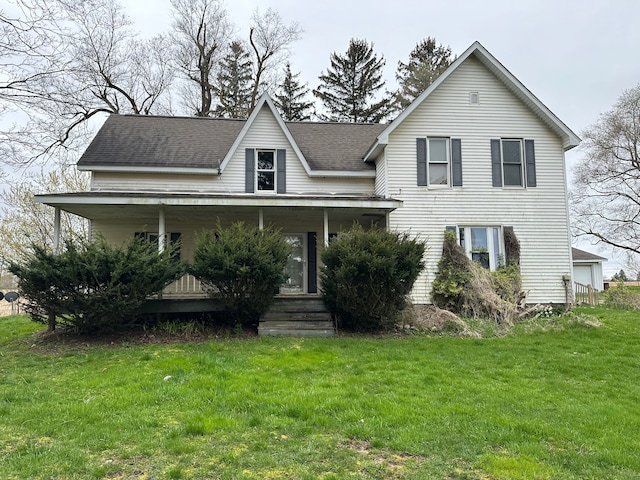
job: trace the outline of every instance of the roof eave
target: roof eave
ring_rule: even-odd
[[[218,167],[182,167],[160,166],[138,166],[98,165],[93,165],[89,166],[78,164],[77,167],[79,171],[96,172],[125,173],[152,173],[175,174],[182,174],[186,175],[191,174],[218,175],[220,172]]]

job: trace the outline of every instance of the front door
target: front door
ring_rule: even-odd
[[[284,234],[283,236],[286,242],[290,244],[292,248],[292,252],[288,259],[286,269],[288,277],[285,283],[281,288],[281,293],[287,293],[291,294],[300,293],[305,293],[306,266],[305,255],[305,235],[301,234]]]

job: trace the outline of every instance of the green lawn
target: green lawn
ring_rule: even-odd
[[[32,346],[38,327],[24,318],[0,318],[0,479],[35,479],[320,479],[636,479],[640,477],[640,319],[638,312],[590,309],[604,323],[598,328],[568,325],[562,330],[523,332],[503,338],[475,339],[444,337],[296,339],[290,338],[261,338],[153,345],[116,344],[99,346]]]

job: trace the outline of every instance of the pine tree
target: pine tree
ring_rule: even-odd
[[[301,121],[308,120],[312,117],[310,111],[314,104],[305,100],[309,90],[306,85],[300,85],[298,78],[300,74],[292,74],[290,66],[288,62],[285,68],[285,77],[278,93],[275,94],[274,102],[285,121]]]
[[[436,44],[435,38],[429,37],[418,43],[409,55],[409,59],[407,63],[399,62],[396,72],[396,78],[400,87],[395,96],[398,109],[404,109],[436,80],[442,72],[444,72],[456,57],[452,55],[451,48]]]
[[[334,52],[330,57],[331,66],[327,69],[327,73],[322,73],[319,78],[321,82],[320,86],[313,91],[314,95],[322,101],[329,114],[322,118],[333,121],[368,122],[379,122],[390,112],[390,101],[387,97],[375,103],[375,96],[386,83],[382,78],[382,70],[385,64],[383,56],[379,58],[373,52],[373,44],[368,44],[365,40],[351,39],[349,46],[343,57]]]
[[[230,118],[247,118],[249,113],[250,107],[252,84],[252,63],[249,54],[246,50],[241,42],[235,41],[229,45],[229,52],[223,59],[220,66],[220,71],[217,76],[217,84],[215,88],[219,104],[214,112],[219,116]]]

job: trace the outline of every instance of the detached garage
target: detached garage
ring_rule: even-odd
[[[603,274],[603,262],[608,259],[576,248],[572,248],[574,282],[587,286],[590,286],[597,291],[604,291]]]

